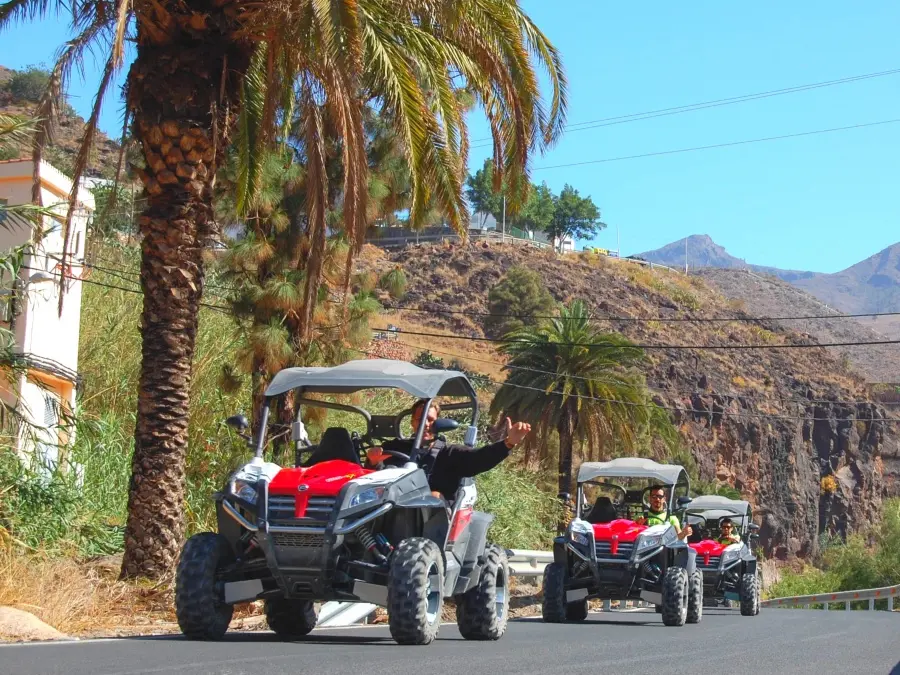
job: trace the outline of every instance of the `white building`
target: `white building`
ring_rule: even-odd
[[[0,325],[11,329],[15,336],[17,362],[24,367],[24,375],[0,377],[0,398],[32,425],[22,425],[16,443],[19,454],[32,455],[37,448],[38,458],[51,465],[57,463],[59,449],[71,441],[72,430],[64,424],[65,412],[74,410],[78,375],[78,354],[81,301],[81,281],[87,222],[95,208],[93,196],[87,189],[79,188],[77,209],[73,215],[66,269],[62,268],[63,230],[72,180],[50,165],[42,161],[39,174],[43,206],[51,208],[58,216],[40,218],[40,225],[16,214],[0,211],[0,251],[7,252],[17,247],[28,246],[31,250],[25,255],[18,279],[13,279],[7,274],[0,278]],[[33,163],[30,159],[0,161],[0,203],[13,206],[32,202]],[[60,278],[65,278],[66,289],[62,314],[59,313]]]

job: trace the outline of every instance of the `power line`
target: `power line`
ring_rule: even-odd
[[[896,74],[900,73],[900,69],[884,71],[774,90],[666,108],[599,119],[566,125],[565,130],[570,133],[578,131],[678,114],[739,103],[826,87]],[[482,138],[473,142],[473,148],[484,147],[492,143],[493,138]]]
[[[94,280],[82,278],[69,277],[72,281],[76,281],[115,290],[143,295],[143,291],[140,289],[128,288],[105,283]],[[57,278],[63,278],[60,273],[53,271],[49,271],[39,268],[35,268],[23,265],[21,268],[22,269],[49,274]],[[230,315],[231,313],[227,307],[208,303],[200,302],[199,305],[205,307],[223,312]]]
[[[676,322],[695,323],[718,322],[753,322],[799,320],[814,320],[875,317],[900,316],[900,312],[882,312],[878,313],[862,313],[827,315],[796,316],[730,317],[656,317],[596,316],[587,317],[589,321],[606,322],[633,322],[637,323],[660,322]],[[436,310],[399,305],[395,307],[384,307],[390,311],[402,311],[435,315],[452,315],[475,316],[498,318],[564,320],[581,320],[581,317],[563,317],[552,315],[525,315],[474,311],[452,310]]]
[[[419,349],[434,353],[474,362],[497,366],[505,370],[528,372],[539,374],[558,376],[556,372],[500,363],[467,355],[463,355],[429,347],[419,347],[399,341],[394,343],[412,349]],[[774,397],[785,403],[796,403],[805,405],[814,404],[848,405],[869,404],[875,404],[884,406],[900,404],[874,401],[864,399],[850,400],[811,399],[796,397],[786,397],[780,394],[775,394]],[[731,393],[720,393],[719,395],[735,399],[765,401],[769,399],[750,395]],[[673,394],[686,397],[694,393],[683,392],[663,391],[663,387],[657,384],[647,385],[648,389],[654,389],[661,394]],[[569,379],[585,380],[594,380],[598,379],[569,374],[564,376]],[[619,386],[636,390],[642,387],[625,383],[615,383]]]
[[[808,136],[889,124],[900,122],[900,118],[887,120],[805,132],[731,142],[671,150],[585,161],[539,167],[534,168],[533,171],[547,170],[637,159],[728,147]]]
[[[806,417],[765,413],[739,413],[722,410],[718,412],[687,407],[683,408],[652,403],[640,403],[576,394],[567,394],[555,391],[547,391],[541,388],[507,382],[499,383],[486,376],[482,376],[489,382],[497,386],[533,391],[548,395],[552,395],[613,404],[632,407],[654,408],[683,413],[696,413],[707,417],[724,416],[754,419],[769,419],[816,422],[821,421],[833,422],[835,418],[828,418]],[[852,422],[880,422],[887,423],[900,422],[900,418],[839,418],[839,421]],[[351,348],[351,350],[375,358],[380,358],[377,354],[358,349]]]
[[[615,345],[592,343],[545,342],[502,338],[493,338],[459,335],[409,331],[398,331],[406,335],[426,337],[452,339],[481,342],[508,344],[518,343],[539,345],[543,344],[573,347],[585,347],[609,349],[634,348],[645,350],[658,350],[662,349],[677,350],[739,350],[817,348],[886,345],[900,344],[900,340],[886,340],[863,342],[845,342],[802,344],[771,344],[749,345],[686,345],[664,344],[647,345],[643,344]],[[399,332],[386,328],[372,328],[372,330],[384,332]]]

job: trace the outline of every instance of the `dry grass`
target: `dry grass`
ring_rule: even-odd
[[[33,614],[46,623],[66,634],[84,636],[100,636],[176,632],[172,589],[169,583],[125,582],[117,580],[121,557],[116,556],[85,562],[63,557],[51,557],[0,544],[0,606],[10,606]],[[258,604],[245,604],[236,608],[235,618],[237,622],[262,613]]]

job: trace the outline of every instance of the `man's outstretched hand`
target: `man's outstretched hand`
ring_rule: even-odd
[[[510,447],[517,445],[531,432],[531,425],[527,423],[521,422],[513,423],[507,416],[506,421],[506,444]]]

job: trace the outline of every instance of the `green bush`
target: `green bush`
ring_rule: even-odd
[[[490,315],[485,322],[486,331],[492,336],[500,337],[514,330],[520,329],[527,325],[536,325],[541,320],[532,318],[536,316],[550,316],[554,314],[555,302],[538,273],[523,267],[516,266],[509,269],[488,294],[488,307]]]
[[[784,571],[780,582],[769,589],[768,597],[783,597],[889,586],[900,583],[900,499],[891,499],[884,503],[882,521],[866,532],[850,535],[845,542],[826,543],[814,566],[810,566],[799,572]]]
[[[32,65],[21,71],[15,71],[11,78],[6,82],[4,89],[16,100],[23,100],[31,102],[38,102],[46,91],[50,75],[49,71],[38,66]]]
[[[479,492],[477,509],[496,516],[489,532],[489,539],[499,545],[509,549],[551,550],[561,506],[555,495],[555,489],[552,493],[537,486],[538,481],[535,473],[506,464],[502,464],[490,471],[477,477],[476,484]]]
[[[382,276],[379,282],[379,287],[386,291],[395,299],[401,299],[405,294],[407,283],[407,278],[401,267],[397,266]]]

